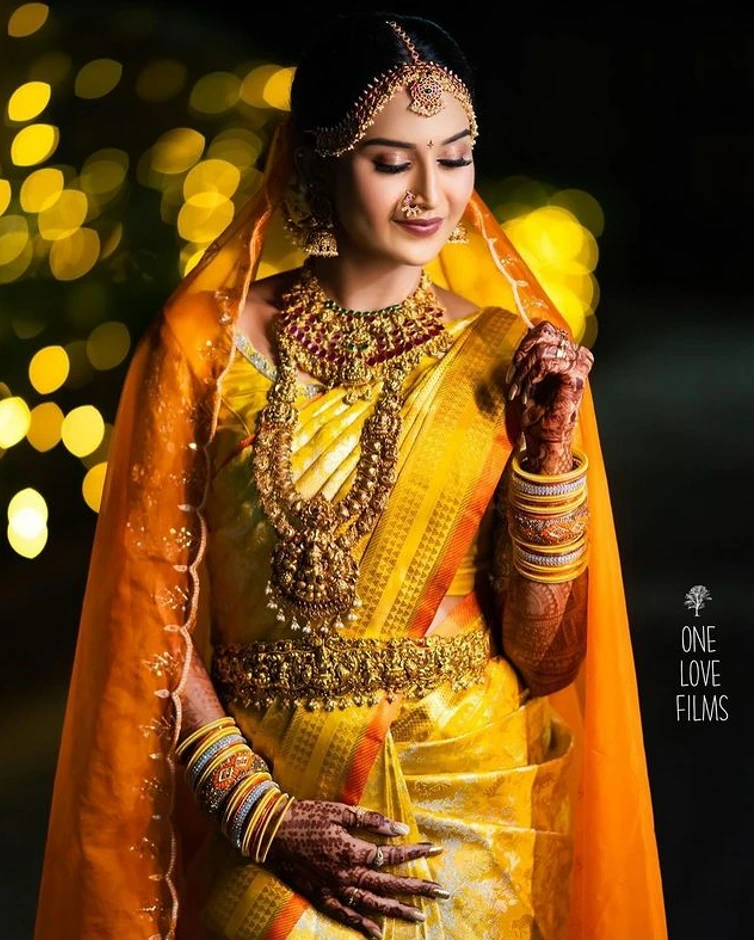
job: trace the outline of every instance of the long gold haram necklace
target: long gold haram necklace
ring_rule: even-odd
[[[441,356],[452,340],[442,321],[443,311],[423,270],[418,288],[402,302],[376,311],[350,311],[327,298],[307,261],[294,285],[284,295],[275,324],[279,371],[260,415],[252,459],[253,472],[262,507],[277,535],[271,558],[271,575],[265,591],[279,622],[289,621],[291,629],[324,636],[354,620],[361,602],[356,590],[359,568],[351,553],[352,546],[373,527],[393,488],[401,425],[402,387],[406,376],[425,355]],[[372,414],[365,420],[360,437],[360,452],[352,488],[335,504],[319,493],[306,500],[294,485],[291,463],[292,443],[298,415],[295,405],[298,364],[327,387],[344,386],[347,404],[361,398],[371,399],[373,388],[382,383]]]

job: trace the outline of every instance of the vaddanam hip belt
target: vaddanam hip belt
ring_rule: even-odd
[[[276,701],[282,704],[299,705],[312,709],[376,704],[384,695],[391,701],[397,694],[413,701],[422,698],[443,683],[449,683],[455,691],[483,682],[490,655],[490,634],[486,626],[447,637],[437,636],[415,639],[404,637],[387,639],[351,638],[335,635],[322,638],[307,637],[216,646],[212,664],[212,678],[224,700],[246,707],[264,708]]]

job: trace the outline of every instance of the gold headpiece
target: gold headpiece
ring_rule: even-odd
[[[442,93],[446,92],[454,96],[464,108],[469,120],[472,145],[478,134],[476,118],[468,88],[456,74],[446,67],[433,62],[427,62],[422,59],[410,37],[396,22],[388,21],[389,25],[405,43],[411,58],[410,62],[394,67],[371,82],[341,122],[330,127],[312,129],[316,141],[315,148],[317,153],[323,156],[338,156],[353,148],[373,122],[377,114],[398,90],[405,87],[411,100],[409,109],[415,113],[430,117],[442,109]]]

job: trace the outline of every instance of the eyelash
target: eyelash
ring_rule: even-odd
[[[402,164],[386,164],[374,161],[375,168],[378,172],[391,173],[398,173],[403,171],[409,167],[410,163]],[[472,160],[457,159],[459,160],[439,160],[438,162],[443,166],[451,168],[466,166],[471,164]]]

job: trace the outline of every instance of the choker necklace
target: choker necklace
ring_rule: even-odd
[[[440,355],[447,347],[451,339],[442,320],[444,310],[433,293],[429,277],[423,269],[418,287],[403,301],[378,310],[359,311],[342,307],[326,296],[311,266],[308,262],[297,281],[284,296],[277,326],[277,347],[284,347],[302,368],[330,388],[337,385],[348,388],[345,400],[349,405],[359,398],[371,398],[375,382],[383,377],[389,364],[412,367],[425,355]]]
[[[359,569],[350,549],[375,525],[395,482],[404,377],[428,354],[441,356],[453,340],[441,319],[443,311],[431,289],[429,278],[424,271],[417,289],[401,303],[375,311],[351,311],[327,299],[310,266],[305,264],[299,277],[283,297],[276,323],[278,374],[265,407],[260,411],[252,456],[252,470],[263,510],[277,535],[271,558],[271,575],[265,591],[280,623],[288,621],[291,629],[322,638],[359,617],[354,609],[362,605],[356,591]],[[372,414],[365,420],[360,437],[360,453],[351,490],[335,504],[319,493],[307,500],[296,490],[291,467],[292,444],[298,413],[295,405],[299,365],[328,387],[346,386],[345,403],[372,397],[373,385],[381,385]]]

